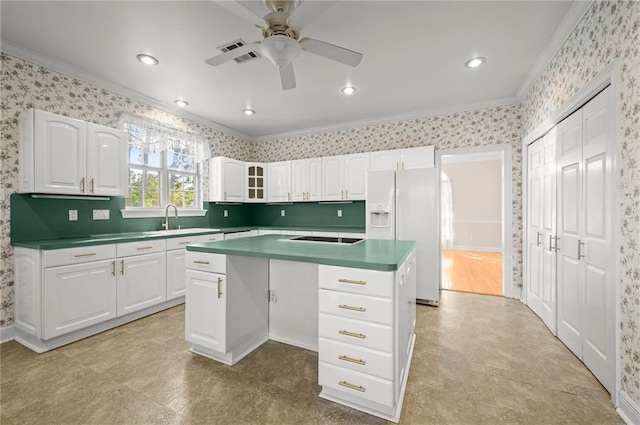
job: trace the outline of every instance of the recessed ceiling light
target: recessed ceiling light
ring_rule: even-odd
[[[188,102],[184,100],[178,99],[179,100],[174,100],[174,103],[178,106],[182,108],[188,106],[189,104]]]
[[[138,60],[147,65],[156,65],[160,62],[155,57],[145,54],[138,54],[137,57]]]
[[[249,116],[255,114],[255,110],[247,108],[248,109],[243,109],[243,111],[242,111],[244,114]]]
[[[465,63],[465,66],[469,68],[474,68],[478,67],[484,63],[485,62],[485,58],[483,57],[476,57],[469,60]]]
[[[356,88],[352,86],[346,86],[341,89],[341,92],[346,95],[350,95],[356,92]]]

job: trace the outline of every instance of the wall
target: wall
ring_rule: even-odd
[[[486,161],[460,162],[443,164],[441,168],[442,172],[446,173],[451,182],[453,203],[452,207],[453,217],[453,248],[464,249],[492,250],[499,251],[502,247],[502,160],[488,160]]]
[[[594,3],[539,78],[522,99],[523,136],[530,132],[548,117],[613,60],[618,59],[621,64],[621,114],[622,120],[620,205],[621,227],[621,242],[618,248],[621,261],[620,292],[621,324],[621,356],[622,390],[640,407],[640,1],[600,1]]]
[[[30,108],[35,108],[117,128],[120,113],[128,113],[146,117],[159,121],[176,128],[198,133],[210,139],[212,155],[221,155],[248,161],[254,159],[254,143],[238,138],[201,125],[103,89],[99,88],[4,53],[1,56],[1,69],[0,74],[2,115],[0,124],[0,327],[13,324],[13,251],[10,245],[10,196],[17,186],[18,170],[18,139],[17,118],[20,112]]]

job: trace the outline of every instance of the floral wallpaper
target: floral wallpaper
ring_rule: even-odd
[[[621,224],[621,244],[619,248],[622,269],[621,274],[621,351],[622,389],[640,407],[640,1],[599,1],[594,3],[543,73],[522,100],[523,135],[531,131],[577,92],[581,87],[615,59],[619,59],[621,66],[621,91],[622,119],[620,208]]]
[[[6,54],[2,54],[0,80],[2,115],[0,121],[0,271],[0,328],[13,324],[13,250],[10,245],[9,200],[10,194],[16,191],[18,180],[18,138],[17,117],[23,111],[30,108],[36,108],[112,127],[118,127],[119,115],[124,112],[150,118],[176,128],[198,133],[210,139],[211,151],[214,156],[222,155],[242,160],[253,160],[254,142],[245,140],[196,123],[70,77]],[[208,187],[205,181],[204,188]]]

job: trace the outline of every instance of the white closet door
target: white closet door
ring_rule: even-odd
[[[583,107],[583,215],[583,234],[580,243],[580,254],[583,271],[584,301],[583,361],[610,393],[614,389],[615,313],[615,283],[614,268],[609,260],[613,251],[612,224],[613,193],[616,188],[612,186],[612,154],[609,147],[615,134],[615,126],[613,110],[614,102],[613,90],[609,87]]]
[[[542,151],[543,139],[539,139],[528,147],[528,184],[527,190],[528,194],[527,204],[528,203],[528,231],[527,286],[527,304],[538,316],[542,317],[541,265],[542,263],[542,252],[543,242],[541,208],[542,202],[542,183],[543,169]]]
[[[557,335],[578,357],[582,359],[582,345],[584,292],[581,288],[581,275],[580,260],[578,256],[578,246],[580,238],[582,207],[582,110],[579,110],[557,125],[557,174],[558,196],[557,227],[559,239],[559,248],[557,262],[557,282],[558,286],[557,299]]]
[[[543,138],[542,151],[541,206],[541,232],[542,232],[540,281],[541,293],[539,315],[554,335],[556,335],[556,249],[557,242],[556,236],[556,161],[555,154],[557,141],[556,136],[556,129],[554,128]]]

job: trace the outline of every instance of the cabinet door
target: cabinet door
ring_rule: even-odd
[[[223,162],[222,172],[223,190],[223,201],[236,202],[244,202],[244,179],[245,171],[244,162],[232,159],[225,158]]]
[[[362,200],[366,199],[366,187],[367,173],[369,169],[369,153],[363,154],[345,155],[345,199],[354,200]]]
[[[266,177],[267,171],[266,164],[262,163],[245,163],[245,183],[246,187],[245,196],[245,202],[264,202],[267,200],[266,191]]]
[[[211,202],[218,202],[223,201],[223,183],[222,172],[223,168],[222,165],[223,157],[215,157],[209,159],[208,163],[209,173],[209,193],[208,200]]]
[[[344,179],[344,156],[334,156],[330,157],[322,157],[322,200],[340,200],[344,199],[344,189],[343,185]]]
[[[268,170],[268,198],[269,202],[284,202],[291,201],[291,165],[290,161],[279,162],[269,163]]]
[[[44,336],[45,340],[93,325],[116,317],[116,291],[115,260],[106,260],[75,265],[49,268],[45,269],[44,296],[43,304],[44,308]]]
[[[370,168],[372,171],[387,170],[394,170],[399,169],[400,165],[400,150],[389,150],[383,151],[371,152],[370,157]]]
[[[126,132],[90,123],[87,123],[87,193],[91,194],[111,196],[127,196],[128,186],[128,171],[127,148],[128,135]]]
[[[35,115],[35,191],[45,193],[70,194],[82,194],[89,193],[86,178],[86,122],[36,110]]]
[[[312,158],[306,160],[307,184],[307,201],[321,201],[322,183],[322,158]]]
[[[224,353],[226,349],[226,275],[190,270],[186,270],[185,335],[185,339],[194,344]]]
[[[166,260],[167,280],[166,284],[167,300],[174,299],[185,295],[185,263],[186,249],[179,249],[177,250],[171,250],[166,252]]]
[[[308,186],[308,182],[307,165],[306,160],[296,160],[291,162],[291,166],[292,186],[291,184],[292,200],[295,201],[305,201],[307,196],[306,195]]]
[[[121,258],[118,259],[118,291],[117,295],[118,303],[118,316],[122,316],[126,314],[146,308],[166,301],[167,296],[166,289],[166,252],[157,253]]]
[[[423,146],[414,148],[402,149],[400,152],[400,169],[429,168],[435,166],[435,150],[433,146]]]

